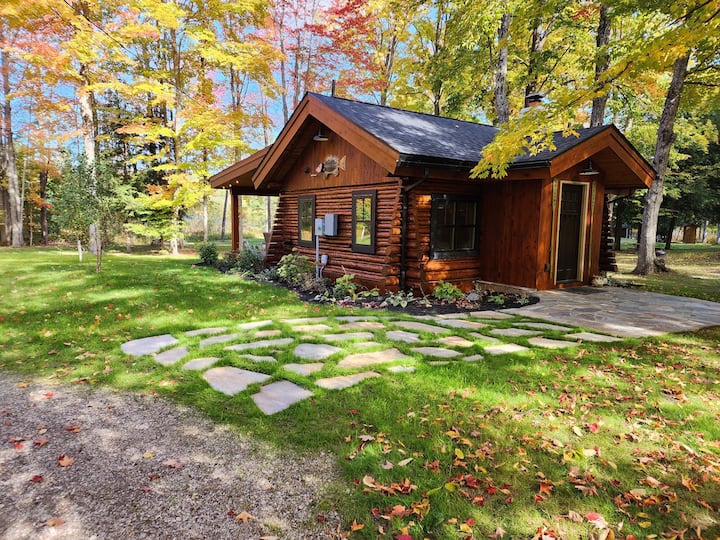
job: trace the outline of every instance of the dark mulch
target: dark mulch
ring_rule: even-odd
[[[478,300],[470,300],[464,299],[454,302],[440,301],[432,297],[428,297],[424,300],[410,303],[405,307],[388,305],[380,307],[385,297],[379,297],[371,299],[361,299],[357,301],[345,300],[337,302],[337,305],[345,307],[356,308],[383,309],[415,316],[495,310],[518,308],[535,304],[540,301],[539,297],[533,295],[527,296],[506,293],[502,293],[503,302],[492,301],[488,298],[497,298],[501,294],[494,291],[484,291]],[[293,289],[300,299],[307,302],[318,302],[315,298],[318,293]],[[283,286],[280,282],[276,284]]]

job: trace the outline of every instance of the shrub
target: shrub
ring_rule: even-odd
[[[215,265],[220,272],[227,273],[232,269],[236,267],[238,260],[238,254],[234,252],[226,252],[221,260],[216,261]]]
[[[315,266],[312,260],[308,257],[298,253],[296,249],[293,249],[292,253],[284,255],[279,262],[277,269],[278,275],[281,280],[292,286],[299,287],[312,282],[315,278]]]
[[[212,266],[216,264],[218,260],[218,253],[216,244],[212,242],[205,242],[200,244],[198,250],[198,254],[202,263],[209,266]]]
[[[361,298],[366,298],[375,297],[379,294],[377,288],[369,290],[354,282],[355,274],[345,274],[336,279],[334,284],[331,288],[327,288],[324,292],[316,297],[317,301],[335,302],[350,301],[354,302]]]
[[[241,252],[237,260],[237,267],[240,271],[254,274],[258,274],[263,270],[264,264],[264,252],[257,246],[246,246]]]
[[[456,285],[440,280],[433,290],[432,295],[439,300],[446,301],[451,303],[465,297],[465,294]]]

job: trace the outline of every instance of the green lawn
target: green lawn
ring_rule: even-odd
[[[661,293],[699,298],[716,302],[720,302],[720,245],[700,244],[687,244],[675,243],[665,255],[666,265],[670,272],[655,274],[648,276],[636,276],[631,273],[637,263],[637,255],[633,245],[623,246],[623,251],[616,254],[619,272],[611,274],[614,278],[640,286],[648,290]],[[658,244],[658,248],[664,248],[664,244]]]
[[[129,358],[118,349],[125,340],[207,326],[231,326],[244,321],[344,314],[340,308],[304,304],[286,290],[191,266],[194,258],[107,254],[101,275],[95,274],[93,261],[78,263],[74,252],[51,249],[0,250],[0,369],[32,378],[48,377],[70,384],[105,385],[124,390],[155,393],[197,408],[210,417],[283,447],[304,451],[324,450],[333,453],[344,472],[344,484],[330,488],[322,508],[337,508],[345,518],[349,538],[477,539],[484,538],[592,538],[611,528],[615,538],[718,538],[720,530],[720,328],[658,339],[630,340],[604,346],[584,345],[567,353],[538,351],[523,355],[486,356],[481,362],[431,366],[419,358],[417,373],[381,377],[340,392],[313,387],[314,397],[271,417],[262,416],[245,392],[231,398],[211,390],[197,373],[159,365],[147,357]],[[221,357],[220,365],[246,365],[219,345],[202,352]],[[273,378],[280,378],[273,366],[264,367]]]

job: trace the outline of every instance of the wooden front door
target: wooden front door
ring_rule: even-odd
[[[584,229],[582,221],[583,215],[584,186],[579,184],[562,184],[558,238],[556,283],[582,280],[579,274],[580,266],[580,258]]]

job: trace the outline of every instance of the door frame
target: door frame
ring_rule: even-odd
[[[557,226],[555,232],[555,238],[553,283],[555,286],[567,283],[579,282],[583,282],[586,263],[587,235],[589,228],[587,220],[588,214],[588,206],[590,190],[590,184],[586,182],[571,181],[561,180],[558,192],[557,216],[556,214]],[[559,282],[557,277],[558,269],[558,259],[560,243],[560,235],[563,187],[568,184],[571,185],[578,185],[582,187],[582,193],[579,242],[578,249],[577,276],[575,280],[564,280]]]

